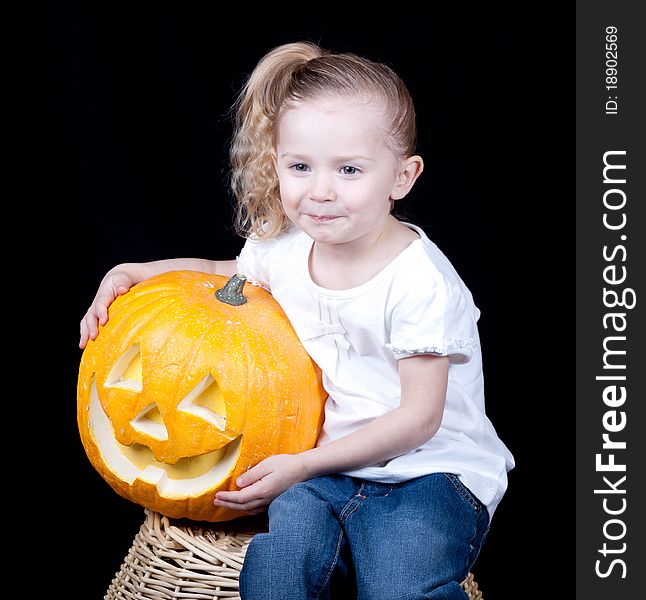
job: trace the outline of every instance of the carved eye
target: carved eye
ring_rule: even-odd
[[[122,388],[138,392],[142,392],[142,369],[140,348],[140,344],[134,344],[118,359],[107,378],[105,383],[105,387]]]
[[[178,410],[196,415],[217,427],[220,431],[224,431],[226,427],[226,407],[223,396],[215,378],[210,373],[204,377],[178,405]]]

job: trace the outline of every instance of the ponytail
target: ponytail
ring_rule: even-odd
[[[275,48],[263,57],[247,80],[232,107],[235,111],[234,136],[230,151],[231,167],[231,187],[237,202],[236,227],[240,234],[252,233],[260,238],[273,237],[288,228],[289,222],[282,209],[278,181],[271,155],[275,139],[275,124],[279,113],[290,93],[290,85],[295,73],[303,69],[309,60],[324,55],[325,51],[308,41],[282,45]]]

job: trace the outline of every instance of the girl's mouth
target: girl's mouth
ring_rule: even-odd
[[[318,215],[308,214],[307,216],[313,221],[317,223],[321,223],[328,222],[332,221],[338,218],[338,216],[322,215]]]

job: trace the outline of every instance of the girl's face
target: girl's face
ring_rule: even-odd
[[[386,135],[378,107],[373,104],[344,98],[331,98],[308,102],[301,102],[287,109],[280,118],[274,158],[279,180],[283,208],[290,221],[320,244],[342,244],[373,243],[384,230],[389,220],[391,200],[403,161],[385,144]]]

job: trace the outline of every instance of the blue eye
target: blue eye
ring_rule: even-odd
[[[308,166],[304,163],[296,163],[291,166],[295,171],[300,172],[307,172],[308,170]]]
[[[357,173],[358,173],[358,169],[353,166],[347,165],[343,167],[342,166],[342,170],[343,174],[348,175],[353,175]]]

